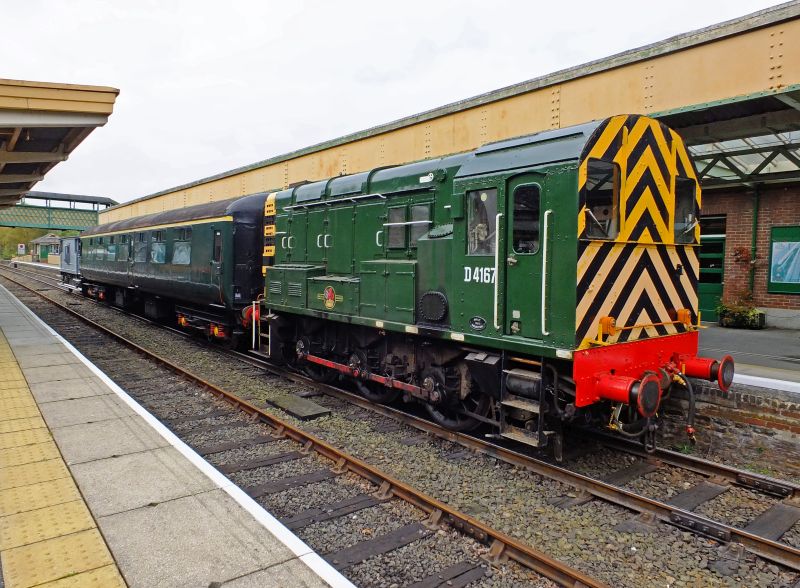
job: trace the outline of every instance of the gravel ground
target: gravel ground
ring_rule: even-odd
[[[635,479],[624,485],[625,488],[638,493],[664,502],[684,491],[705,480],[703,476],[681,469],[670,467],[663,467],[639,478]]]
[[[289,477],[310,473],[327,466],[324,462],[321,463],[314,455],[302,458],[279,463],[271,466],[242,471],[231,474],[229,477],[233,482],[242,487],[248,487]],[[294,445],[294,449],[298,449],[298,445]]]
[[[332,398],[314,399],[334,409],[333,415],[302,424],[268,404],[279,396],[303,390],[305,386],[274,377],[221,355],[219,351],[127,318],[109,309],[86,303],[82,305],[88,316],[125,332],[127,337],[172,359],[179,358],[181,365],[203,377],[242,396],[256,399],[266,410],[305,429],[312,429],[321,437],[427,493],[614,586],[779,586],[796,580],[796,574],[773,573],[764,563],[748,557],[735,565],[729,564],[716,543],[660,524],[647,534],[613,531],[615,525],[632,517],[627,511],[605,503],[593,502],[566,510],[551,506],[550,501],[571,492],[570,488],[485,456],[471,455],[455,460],[447,457],[462,449],[452,443],[431,439],[417,445],[404,445],[401,440],[420,435],[416,430],[403,427],[401,432],[379,433],[373,428],[386,419]],[[244,485],[259,483],[259,476],[281,477],[298,474],[297,468],[306,458],[269,467],[269,474],[255,470],[240,473],[234,481]],[[357,527],[369,528],[370,521],[359,521],[349,530],[331,530],[323,524],[313,525],[321,540],[333,542],[344,533],[363,533]],[[591,456],[586,457],[587,472],[591,470]],[[621,460],[618,455],[612,462],[619,469]],[[607,473],[605,462],[595,467]],[[320,468],[315,462],[309,471]]]
[[[420,521],[425,518],[424,513],[405,503],[397,501],[390,501],[331,520],[312,524],[296,531],[300,538],[316,547],[317,551],[323,554],[334,552],[359,542],[394,530],[416,521]]]
[[[313,485],[296,486],[279,493],[265,496],[256,500],[278,518],[284,518],[298,514],[304,510],[321,507],[363,494],[369,494],[378,490],[375,486],[353,474],[348,474]]]
[[[700,505],[695,509],[697,513],[739,528],[743,528],[771,506],[776,503],[777,499],[764,496],[742,487],[731,487],[730,489],[710,501]]]
[[[794,547],[800,549],[800,522],[797,522],[781,539],[781,541],[793,546]]]

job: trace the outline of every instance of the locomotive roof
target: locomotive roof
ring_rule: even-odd
[[[473,152],[474,156],[467,159],[458,171],[456,177],[464,177],[495,172],[579,159],[585,146],[595,129],[603,123],[604,119],[569,127],[539,132],[534,134],[487,144]]]
[[[259,193],[248,196],[235,198],[171,210],[95,226],[88,229],[81,233],[81,236],[88,236],[128,230],[147,227],[195,221],[242,212],[256,212],[261,214],[263,210],[263,202],[266,197],[266,193]]]

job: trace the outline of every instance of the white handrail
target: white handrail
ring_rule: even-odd
[[[382,236],[383,231],[380,230],[376,232],[375,238],[375,242],[377,247],[382,247],[383,245],[378,238]]]
[[[320,243],[321,240],[323,236],[323,234],[318,234],[317,237],[316,241],[316,245],[318,248],[322,248],[323,247]]]
[[[504,213],[496,213],[495,230],[495,248],[494,271],[494,303],[493,320],[494,328],[498,330],[502,327],[498,324],[498,309],[499,267],[499,256],[500,250],[499,246],[500,224],[500,220]]]
[[[544,214],[543,244],[542,253],[543,257],[542,268],[541,305],[541,331],[544,336],[547,336],[551,333],[547,330],[546,326],[547,276],[548,250],[548,244],[549,216],[554,212],[551,210],[546,210]]]

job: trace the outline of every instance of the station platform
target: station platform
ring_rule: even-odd
[[[163,426],[86,359],[0,286],[0,578],[0,587],[13,588],[42,587],[57,588],[85,586],[178,587],[334,586],[352,587],[351,583],[268,513]]]
[[[721,357],[726,354],[730,354],[736,362],[736,375],[733,382],[754,386],[769,388],[800,394],[800,330],[772,328],[755,330],[724,328],[711,323],[704,323],[700,333],[700,354],[710,357]]]

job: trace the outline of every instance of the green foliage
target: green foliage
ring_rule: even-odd
[[[0,259],[9,259],[17,254],[17,243],[24,243],[26,246],[26,252],[30,254],[30,241],[51,232],[61,236],[70,236],[79,234],[79,231],[50,231],[42,229],[22,228],[12,228],[0,227]]]
[[[694,445],[690,443],[683,443],[676,446],[676,450],[680,453],[685,454],[690,454],[694,453],[695,449]]]
[[[751,297],[747,296],[742,296],[726,301],[721,301],[716,308],[719,318],[719,324],[724,327],[758,329],[763,328],[764,324],[764,318],[763,313],[753,306]]]

